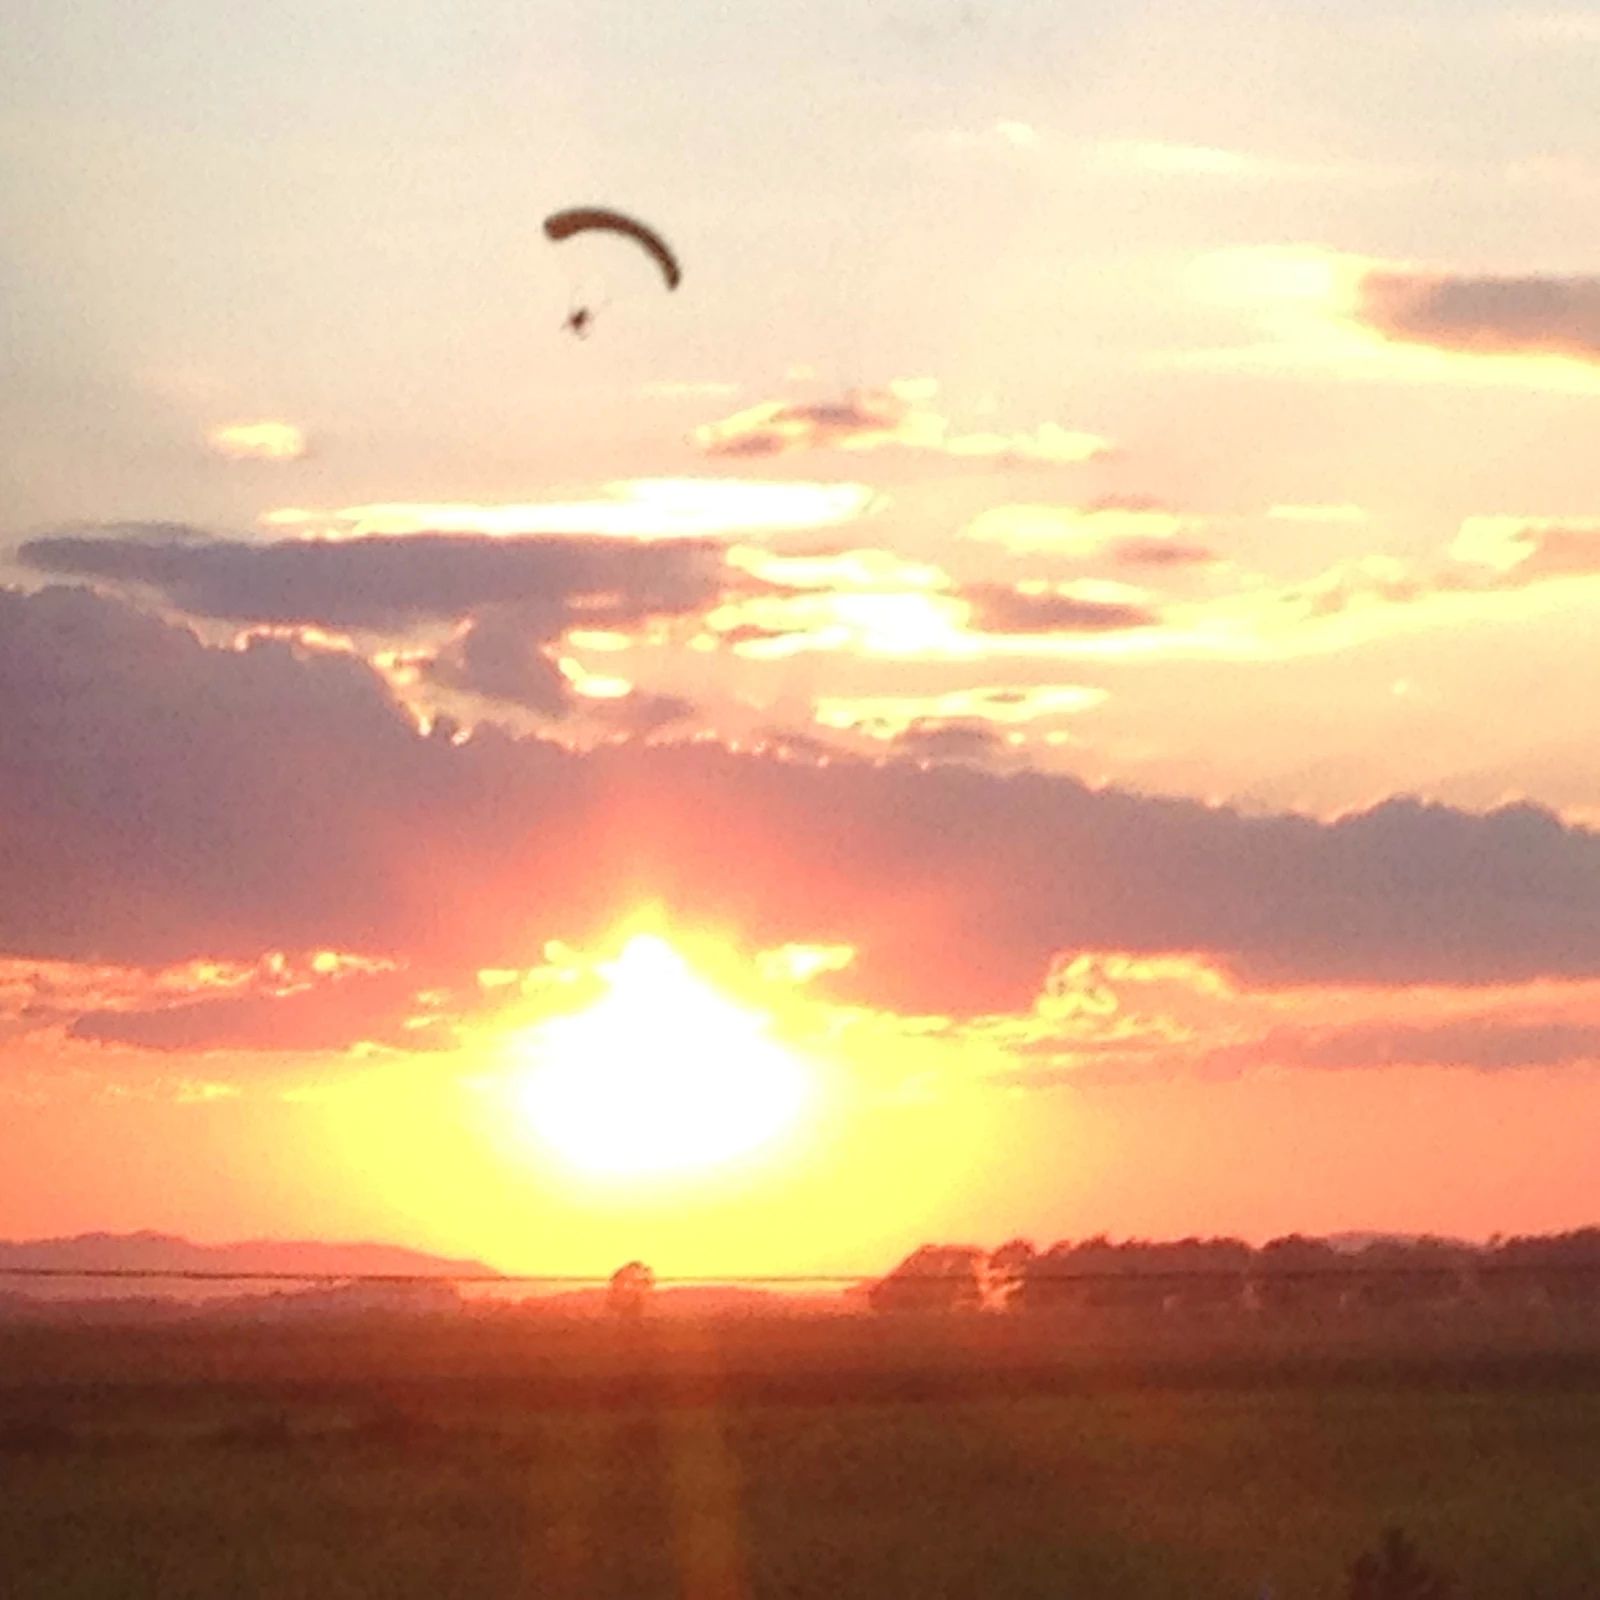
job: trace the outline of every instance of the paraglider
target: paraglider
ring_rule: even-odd
[[[546,236],[554,242],[562,242],[578,234],[595,231],[616,233],[635,242],[648,253],[660,270],[669,291],[677,289],[682,277],[680,265],[672,249],[659,234],[644,224],[620,212],[600,207],[578,207],[559,211],[546,218],[543,225]],[[562,326],[577,337],[586,337],[594,319],[594,309],[586,305],[577,305],[568,315]]]

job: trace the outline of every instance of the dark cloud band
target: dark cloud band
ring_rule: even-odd
[[[0,954],[154,965],[194,958],[252,959],[264,950],[334,948],[421,964],[526,965],[549,937],[592,939],[644,900],[767,946],[793,940],[856,945],[859,959],[838,981],[863,1000],[908,1011],[969,1012],[1026,1009],[1062,949],[1196,950],[1256,983],[1471,984],[1600,975],[1600,838],[1529,804],[1478,815],[1400,798],[1331,823],[1090,788],[1067,777],[901,761],[807,761],[733,752],[705,742],[604,747],[583,753],[485,728],[464,742],[419,733],[380,677],[358,660],[263,639],[242,650],[204,647],[189,631],[87,591],[0,592]]]
[[[1480,277],[1381,269],[1367,274],[1361,285],[1360,318],[1390,340],[1477,354],[1551,354],[1600,363],[1600,277]]]

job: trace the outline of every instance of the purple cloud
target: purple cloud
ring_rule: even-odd
[[[1386,269],[1369,272],[1362,281],[1359,317],[1388,339],[1477,354],[1555,354],[1589,362],[1600,361],[1600,276],[1554,276],[1491,277]]]
[[[379,676],[357,659],[263,639],[242,650],[206,647],[184,628],[83,590],[0,593],[0,954],[155,966],[196,958],[254,960],[265,950],[341,949],[426,966],[527,965],[549,937],[595,938],[644,899],[767,946],[790,941],[856,944],[858,961],[834,980],[837,991],[896,1009],[964,1013],[1027,1008],[1058,951],[1202,951],[1249,983],[1481,984],[1600,974],[1600,837],[1528,804],[1478,815],[1400,797],[1336,822],[1264,815],[1090,787],[1064,776],[840,757],[822,763],[730,751],[707,742],[603,747],[586,753],[485,727],[464,743],[420,733]]]
[[[1025,634],[1110,632],[1158,626],[1160,619],[1158,611],[1136,604],[1089,599],[1053,591],[1037,592],[999,584],[977,583],[964,587],[959,594],[972,606],[971,625],[978,631],[1000,634]]]
[[[163,524],[131,535],[126,524],[113,537],[61,534],[27,541],[18,560],[37,571],[151,589],[188,615],[238,622],[387,630],[427,621],[460,619],[490,605],[516,605],[546,635],[567,625],[616,626],[651,615],[690,612],[712,601],[720,590],[721,547],[709,541],[646,542],[587,536],[539,535],[501,537],[431,534],[326,540],[290,539],[258,544],[210,539]]]

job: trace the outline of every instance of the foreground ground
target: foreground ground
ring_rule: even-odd
[[[1460,1576],[1463,1600],[1591,1600],[1600,1595],[1600,1355],[1583,1329],[1408,1329],[1216,1333],[994,1328],[835,1323],[828,1326],[545,1327],[494,1322],[455,1327],[369,1322],[338,1329],[0,1331],[0,1592],[10,1600],[410,1597],[756,1597],[1196,1600],[1338,1600],[1349,1560],[1393,1523]]]

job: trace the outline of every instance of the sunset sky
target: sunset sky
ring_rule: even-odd
[[[890,0],[881,6],[470,0],[217,6],[213,0],[9,0],[0,31],[0,1238],[156,1227],[198,1239],[375,1237],[527,1271],[820,1272],[878,1268],[919,1242],[1392,1228],[1480,1237],[1600,1222],[1592,1157],[1600,1107],[1600,8],[1406,0],[1301,7],[1229,0]],[[593,202],[658,226],[684,264],[676,293],[625,238],[545,239],[547,213]],[[576,305],[597,308],[590,338],[562,330]]]

